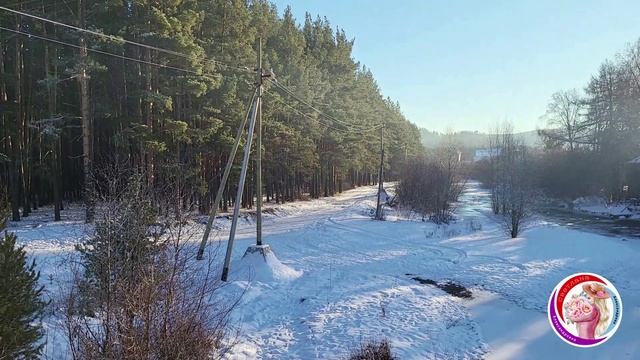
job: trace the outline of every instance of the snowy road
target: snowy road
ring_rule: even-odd
[[[640,357],[640,280],[640,249],[637,242],[569,229],[549,222],[537,221],[517,240],[506,237],[490,213],[488,194],[472,183],[462,197],[458,222],[447,226],[408,220],[392,212],[386,222],[370,221],[369,212],[374,205],[375,187],[363,187],[332,198],[288,204],[278,209],[277,216],[268,216],[265,221],[264,240],[271,245],[281,262],[302,274],[294,279],[273,279],[267,266],[257,266],[249,272],[241,258],[246,248],[256,240],[251,224],[242,224],[234,249],[231,278],[236,288],[246,287],[248,276],[252,281],[242,303],[234,314],[234,322],[243,332],[231,358],[298,359],[341,359],[362,340],[389,338],[399,359],[533,359],[570,357],[574,359],[636,359]],[[625,309],[621,327],[611,341],[591,350],[572,348],[555,336],[548,324],[545,308],[550,292],[559,280],[574,272],[597,272],[612,280],[621,294]],[[61,225],[12,224],[26,248],[44,261],[44,273],[52,271],[49,266],[51,254],[68,252],[83,232],[81,223],[69,221]],[[454,297],[434,286],[419,284],[412,277],[459,283],[472,290],[472,299]],[[225,239],[228,222],[222,222],[216,239]]]
[[[640,342],[634,337],[638,332],[640,285],[634,275],[639,273],[637,244],[591,233],[585,233],[544,222],[537,222],[518,239],[507,238],[490,214],[488,195],[473,182],[462,198],[458,222],[448,226],[399,219],[393,216],[386,222],[371,221],[368,215],[374,203],[374,188],[361,188],[317,204],[300,203],[287,205],[296,208],[295,215],[274,220],[274,224],[264,227],[269,234],[265,239],[284,263],[304,274],[293,281],[273,282],[254,282],[246,300],[236,315],[245,335],[236,357],[285,358],[339,358],[361,340],[389,337],[400,359],[537,359],[564,355],[579,359],[636,358],[640,355]],[[621,328],[612,340],[594,350],[574,349],[557,338],[548,325],[545,308],[550,292],[558,281],[570,274],[579,271],[598,272],[612,280],[621,292],[627,310]],[[470,288],[475,296],[470,300],[453,297],[433,286],[422,285],[411,279],[414,275],[441,282],[451,280]],[[237,260],[254,238],[246,233],[246,240],[237,244],[234,256]],[[258,267],[254,272],[269,271]]]

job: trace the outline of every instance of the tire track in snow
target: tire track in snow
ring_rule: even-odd
[[[469,287],[478,286],[484,289],[498,293],[504,298],[523,308],[544,311],[544,307],[534,294],[523,294],[518,297],[517,292],[523,279],[531,269],[521,264],[515,263],[500,256],[468,254],[465,250],[450,246],[435,244],[426,244],[421,241],[394,240],[390,237],[352,225],[347,226],[332,217],[327,220],[333,225],[341,230],[359,234],[385,241],[389,244],[404,247],[414,245],[412,256],[425,256],[425,262],[436,260],[445,261],[455,265],[443,268],[441,262],[414,272],[419,273],[426,272],[429,278],[440,278],[436,280],[452,280]],[[358,220],[358,218],[344,218],[344,221],[351,220]],[[415,251],[425,247],[430,250],[424,251]],[[478,219],[478,216],[471,216],[470,218]],[[437,256],[432,256],[429,252],[437,254]],[[460,234],[453,235],[454,238]],[[514,273],[510,276],[504,275]],[[360,255],[369,255],[364,253]]]
[[[354,233],[358,233],[385,241],[388,244],[402,246],[406,248],[408,245],[414,245],[427,248],[432,252],[438,255],[437,259],[447,261],[456,264],[467,258],[467,252],[464,250],[450,246],[440,245],[430,243],[418,242],[414,242],[411,244],[406,240],[394,240],[387,236],[380,235],[374,232],[365,230],[354,226],[346,226],[340,223],[331,217],[329,217],[328,221],[340,228],[340,229]]]

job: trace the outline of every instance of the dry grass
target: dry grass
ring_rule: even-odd
[[[392,360],[397,359],[392,355],[391,347],[388,340],[383,340],[379,341],[367,341],[362,343],[358,349],[352,352],[348,358],[348,360]]]

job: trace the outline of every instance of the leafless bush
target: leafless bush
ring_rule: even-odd
[[[531,169],[531,162],[527,147],[520,141],[514,138],[511,126],[507,124],[496,132],[495,137],[490,145],[493,150],[489,161],[491,174],[490,181],[492,208],[495,214],[502,216],[502,222],[506,232],[513,238],[517,237],[531,213],[531,206],[535,199]]]
[[[80,255],[79,267],[75,269],[63,301],[63,321],[73,359],[198,359],[222,357],[229,347],[229,315],[240,297],[232,301],[225,300],[220,295],[223,284],[214,265],[217,249],[213,251],[205,262],[195,260],[195,248],[187,243],[197,234],[184,214],[179,214],[176,221],[157,222],[143,176],[134,172],[126,172],[128,179],[107,177],[106,187],[102,189],[95,224],[95,234],[79,247]],[[162,227],[161,231],[149,231],[158,226]]]
[[[391,360],[395,359],[392,353],[390,343],[386,340],[379,341],[370,341],[362,343],[357,350],[353,351],[347,360]]]
[[[397,192],[401,204],[419,212],[423,215],[423,219],[427,217],[436,223],[448,223],[452,217],[453,205],[457,200],[464,188],[465,181],[462,175],[458,149],[452,144],[448,144],[438,149],[431,157],[421,157],[410,160],[402,173]]]

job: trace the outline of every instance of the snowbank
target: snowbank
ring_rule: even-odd
[[[606,200],[600,197],[590,196],[586,197],[581,197],[573,201],[574,209],[578,211],[596,215],[604,216],[628,218],[635,218],[640,219],[640,208],[635,207],[622,203],[607,203]]]
[[[248,247],[244,255],[234,266],[239,269],[235,275],[241,279],[249,279],[252,281],[266,282],[281,281],[289,281],[297,278],[301,276],[303,272],[294,269],[282,263],[277,257],[269,245],[255,245]]]

